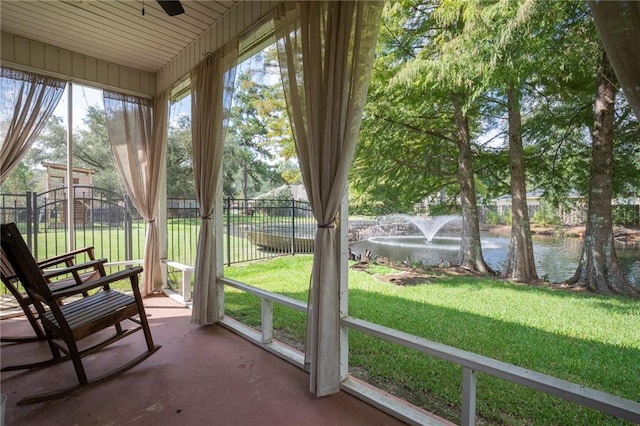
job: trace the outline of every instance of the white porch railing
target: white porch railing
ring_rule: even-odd
[[[342,325],[346,326],[378,338],[404,346],[462,366],[463,370],[462,379],[462,425],[475,425],[476,377],[477,372],[481,372],[542,392],[633,422],[640,422],[640,403],[626,399],[544,374],[462,350],[379,325],[350,317],[342,318]]]
[[[636,423],[640,422],[640,402],[629,400],[604,392],[510,364],[445,345],[403,332],[351,317],[346,317],[341,319],[341,325],[364,333],[462,366],[462,425],[469,426],[475,424],[476,414],[476,375],[480,372],[523,386],[542,392]],[[299,367],[304,369],[304,353],[273,339],[273,302],[305,313],[308,307],[304,302],[264,290],[227,278],[220,278],[219,283],[248,293],[260,298],[262,302],[261,331],[256,330],[228,317],[222,319],[221,324],[267,350]],[[424,425],[439,424],[436,420],[421,409],[406,403],[398,404],[397,400],[380,390],[371,386],[363,385],[360,381],[349,376],[341,385],[342,389],[411,424]]]
[[[191,301],[191,275],[195,269],[193,266],[186,265],[182,263],[173,261],[162,260],[163,267],[168,268],[176,269],[181,271],[181,285],[182,293],[181,295],[183,304]],[[163,275],[167,276],[168,272],[165,270]]]

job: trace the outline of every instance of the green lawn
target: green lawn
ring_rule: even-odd
[[[371,273],[349,270],[349,314],[355,317],[601,390],[640,402],[640,302],[636,300],[515,285],[500,280],[446,275],[431,277],[429,283],[404,287],[380,281]],[[385,389],[454,421],[459,421],[459,407],[461,403],[461,367],[351,331],[350,336],[350,366],[353,373]],[[480,373],[478,380],[478,415],[488,424],[528,425],[625,424],[608,416]],[[225,276],[301,300],[306,300],[311,266],[311,256],[298,255],[225,268]],[[255,326],[260,324],[260,300],[231,288],[226,289],[226,314]],[[274,306],[274,326],[278,331],[277,337],[300,345],[304,338],[305,316],[288,308]]]

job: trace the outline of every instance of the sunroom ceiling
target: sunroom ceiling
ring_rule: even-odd
[[[0,29],[5,32],[137,70],[155,73],[168,63],[238,3],[238,1],[208,1],[182,0],[185,14],[169,17],[155,0],[1,0],[0,5]]]

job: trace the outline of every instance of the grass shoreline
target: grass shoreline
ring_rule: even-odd
[[[349,269],[349,314],[358,318],[594,388],[636,401],[640,399],[640,303],[633,299],[562,291],[514,284],[497,279],[452,275],[435,269],[425,274],[423,283],[399,285],[382,278],[399,272],[381,266],[366,271]],[[352,331],[350,335],[350,366],[353,373],[382,388],[453,421],[459,421],[461,374],[458,366]],[[609,416],[481,374],[478,381],[478,414],[484,424],[626,424]],[[306,300],[312,257],[298,255],[224,269],[225,275],[258,287],[301,300]],[[232,289],[226,289],[227,314],[256,327],[260,322],[259,299]],[[304,315],[280,306],[274,306],[274,326],[280,335],[299,343],[304,340]]]

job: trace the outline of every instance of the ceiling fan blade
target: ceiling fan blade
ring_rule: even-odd
[[[185,12],[183,7],[180,1],[174,0],[156,0],[160,5],[169,16],[175,16],[181,14]]]

